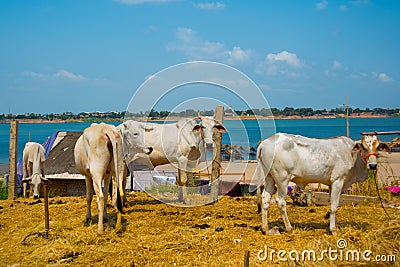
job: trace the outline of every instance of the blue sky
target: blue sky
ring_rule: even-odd
[[[167,67],[192,60],[214,61],[232,66],[245,74],[256,83],[272,107],[292,107],[335,108],[344,102],[348,94],[350,106],[363,108],[368,107],[399,108],[400,90],[400,18],[400,1],[394,0],[381,1],[365,0],[343,1],[322,0],[312,1],[239,1],[131,0],[27,1],[1,0],[0,5],[0,113],[47,113],[93,111],[125,110],[135,90],[149,77]],[[188,95],[177,95],[177,100],[186,101],[192,89],[188,89]],[[210,107],[193,104],[194,108]]]

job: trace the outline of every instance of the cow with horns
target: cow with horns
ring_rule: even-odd
[[[347,189],[354,183],[366,180],[369,170],[377,169],[378,150],[388,151],[389,147],[379,141],[377,136],[372,134],[363,136],[360,143],[356,143],[345,136],[327,139],[318,139],[282,133],[278,133],[262,142],[258,147],[257,156],[257,165],[256,174],[258,178],[265,177],[264,190],[262,194],[262,201],[259,198],[259,204],[262,202],[262,233],[268,232],[268,210],[272,196],[276,191],[276,202],[279,208],[287,231],[291,231],[292,227],[289,221],[286,210],[286,198],[289,181],[296,183],[299,188],[303,188],[309,183],[321,183],[329,186],[331,202],[329,231],[333,234],[336,230],[336,213],[339,203],[340,194]]]
[[[178,163],[178,174],[177,185],[180,186],[178,192],[178,200],[185,203],[186,195],[187,172],[191,172],[196,165],[200,157],[201,153],[200,149],[201,145],[208,146],[212,145],[214,129],[220,132],[227,132],[221,123],[212,118],[206,117],[197,117],[192,119],[183,119],[171,124],[163,124],[145,123],[145,145],[153,148],[153,152],[149,155],[147,159],[140,158],[134,159],[127,155],[127,161],[128,165],[135,160],[144,164],[151,168],[161,165],[176,162]],[[130,121],[126,121],[122,132],[124,137],[124,150],[127,151],[131,145],[133,147],[136,141],[128,134],[131,130]]]

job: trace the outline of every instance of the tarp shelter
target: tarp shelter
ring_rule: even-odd
[[[80,132],[55,132],[42,144],[45,149],[46,160],[44,170],[45,168],[45,177],[51,181],[52,183],[49,189],[49,195],[63,195],[61,196],[69,195],[84,195],[86,190],[84,176],[80,174],[75,165],[74,156],[74,148],[77,140],[82,133]],[[17,168],[17,172],[18,178],[17,185],[19,189],[18,192],[21,193],[22,191],[21,181],[23,176],[23,162],[22,159],[18,161]]]

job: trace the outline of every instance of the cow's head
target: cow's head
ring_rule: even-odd
[[[26,178],[21,179],[23,183],[25,183],[29,182],[30,185],[33,186],[33,197],[34,199],[38,199],[39,197],[39,192],[41,184],[42,183],[47,184],[51,182],[39,174],[36,173],[31,176]]]
[[[138,153],[142,153],[149,154],[153,151],[153,147],[146,147],[145,142],[145,131],[151,131],[152,127],[136,121],[128,120],[122,124],[117,127],[121,134],[123,142],[123,150],[125,155],[134,155]]]
[[[384,143],[380,143],[379,139],[377,135],[371,134],[367,134],[369,135],[363,135],[363,136],[360,142],[355,144],[353,150],[358,152],[365,162],[367,166],[368,169],[375,170],[377,167],[377,159],[379,156],[379,152],[377,151],[390,151],[389,147],[385,144]]]
[[[200,121],[193,129],[194,132],[198,132],[200,135],[201,140],[203,141],[206,146],[212,146],[213,142],[213,138],[214,130],[216,130],[220,132],[221,133],[226,132],[225,128],[221,123],[214,119],[209,117],[198,117],[197,119]]]

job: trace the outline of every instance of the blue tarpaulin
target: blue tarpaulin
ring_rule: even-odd
[[[23,176],[23,159],[19,159],[17,165],[17,193],[20,194],[22,193],[22,183],[21,183]],[[57,138],[58,132],[59,131],[55,132],[50,136],[47,139],[42,145],[44,147],[45,153],[46,160],[50,152],[56,138]],[[27,189],[29,188],[29,184],[27,184]]]

